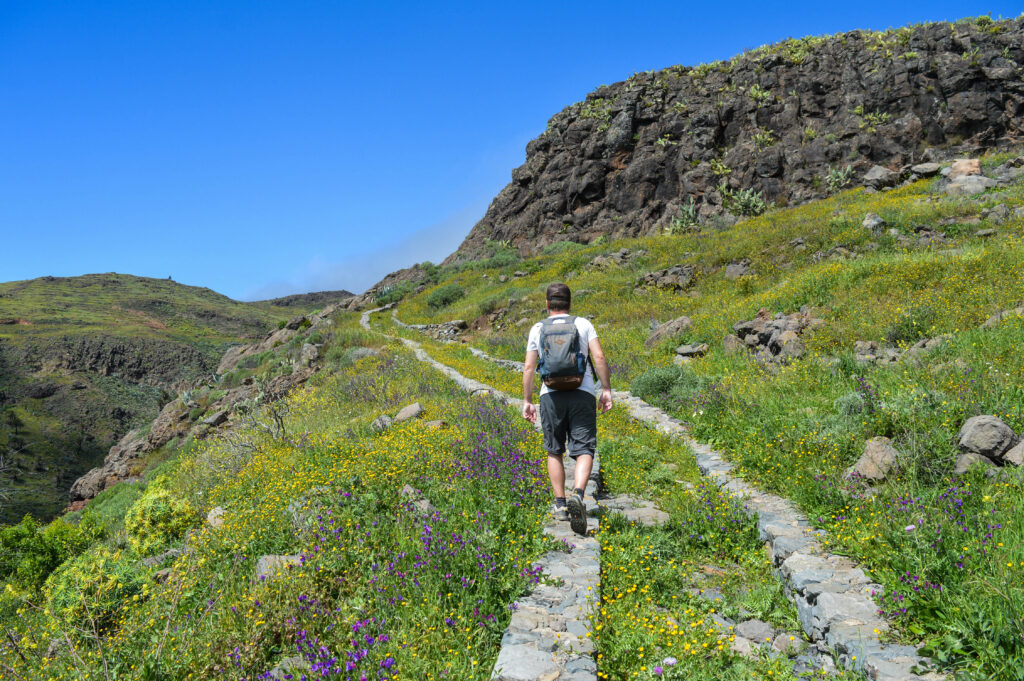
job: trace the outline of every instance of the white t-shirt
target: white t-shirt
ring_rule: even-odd
[[[575,324],[580,340],[581,350],[585,356],[589,357],[589,345],[590,341],[597,338],[596,330],[590,321],[582,317],[575,317]],[[539,351],[539,345],[542,323],[538,322],[530,330],[527,343],[527,352],[534,351]],[[596,395],[596,388],[591,368],[588,363],[580,389]],[[542,381],[540,394],[543,395],[552,391]],[[550,316],[567,318],[554,323],[565,323],[568,317],[568,313],[561,313]]]

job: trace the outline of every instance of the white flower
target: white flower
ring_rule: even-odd
[[[906,532],[911,532],[915,530],[916,529],[916,525],[911,524],[913,525],[909,525],[904,528]]]

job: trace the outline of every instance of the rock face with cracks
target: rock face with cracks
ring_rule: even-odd
[[[526,256],[560,240],[589,243],[602,236],[614,238],[654,234],[682,223],[699,228],[710,223],[728,224],[746,210],[735,198],[739,190],[759,194],[765,202],[791,205],[826,196],[823,179],[831,168],[850,165],[854,182],[883,190],[919,170],[922,176],[935,172],[930,163],[955,157],[961,140],[968,151],[1005,145],[1022,126],[1024,87],[1014,68],[1024,61],[1024,19],[999,22],[997,32],[972,22],[926,24],[907,29],[902,44],[878,50],[879,35],[857,30],[817,40],[791,41],[755,50],[728,61],[694,68],[679,66],[635,75],[625,81],[601,87],[552,117],[544,134],[527,144],[525,160],[447,264],[473,259],[486,252],[486,240],[506,241]],[[986,178],[969,173],[964,188],[971,191]],[[756,143],[768,133],[775,142],[767,147]],[[921,153],[926,147],[946,147],[946,152]]]

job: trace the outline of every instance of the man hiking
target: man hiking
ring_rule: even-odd
[[[523,379],[523,417],[535,424],[538,412],[532,401],[534,375],[539,371],[543,383],[540,394],[540,414],[547,457],[547,468],[555,498],[552,513],[557,520],[569,520],[573,531],[581,535],[586,535],[587,525],[583,494],[592,469],[597,442],[596,405],[596,386],[590,367],[594,367],[601,382],[600,407],[603,412],[610,410],[613,402],[610,386],[610,372],[594,326],[586,318],[570,316],[571,294],[569,287],[563,283],[553,283],[546,290],[547,319],[533,326],[528,337]],[[574,486],[570,496],[565,497],[565,474],[562,456],[567,451],[576,462]]]

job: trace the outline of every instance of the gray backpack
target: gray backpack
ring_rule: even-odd
[[[582,384],[586,372],[587,356],[582,352],[581,341],[575,322],[576,317],[570,315],[566,317],[549,317],[541,322],[539,342],[539,355],[538,372],[545,385],[550,389],[564,391],[578,389]]]

